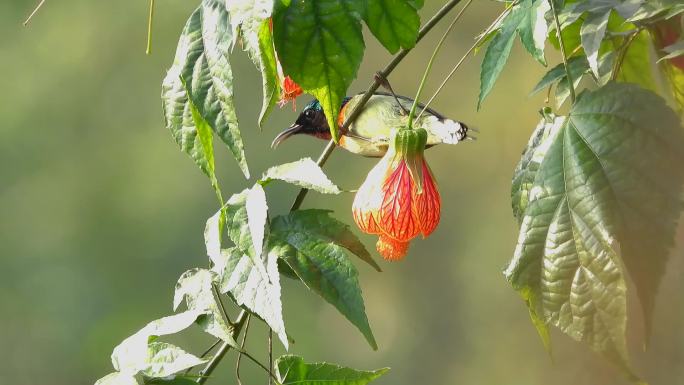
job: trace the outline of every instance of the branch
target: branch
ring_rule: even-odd
[[[562,35],[561,25],[559,20],[558,13],[556,9],[555,0],[548,0],[552,11],[556,27],[557,36],[566,74],[568,81],[570,93],[571,100],[574,105],[574,103],[576,98],[573,79],[569,68],[568,61],[568,57],[566,51],[565,46]]]
[[[346,130],[360,114],[364,106],[375,92],[380,86],[383,79],[387,79],[390,74],[412,49],[402,49],[392,60],[379,74],[381,76],[376,76],[374,81],[363,95],[361,100],[351,112],[349,117],[344,123],[340,131]],[[420,29],[416,43],[417,43],[462,0],[450,0]],[[316,162],[321,167],[325,164],[335,148],[335,144],[332,139],[326,146]],[[291,208],[291,212],[300,208],[309,190],[303,187],[299,192]]]
[[[204,369],[199,372],[199,376],[197,380],[197,384],[204,384],[209,377],[213,372],[228,351],[229,351],[231,347],[229,343],[224,341],[223,343],[210,362],[206,365]],[[246,310],[242,310],[239,314],[235,322],[231,335],[234,340],[238,337],[245,322],[248,317],[248,314]]]

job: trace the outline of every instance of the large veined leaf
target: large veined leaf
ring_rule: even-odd
[[[223,249],[221,254],[224,260],[221,264],[224,268],[217,272],[220,278],[219,289],[221,293],[227,293],[231,295],[238,305],[245,307],[265,321],[276,333],[285,347],[289,347],[282,316],[281,288],[277,263],[278,256],[272,252],[264,253],[266,261],[256,260],[237,248]]]
[[[380,272],[381,268],[373,259],[363,244],[353,232],[350,227],[331,216],[332,211],[328,210],[312,209],[306,210],[297,210],[286,215],[277,217],[273,221],[271,225],[272,230],[284,232],[302,232],[322,240],[331,242],[348,250]]]
[[[239,346],[232,336],[232,327],[227,324],[213,291],[213,285],[216,278],[214,272],[204,269],[195,268],[187,271],[180,276],[175,288],[173,308],[177,309],[184,299],[188,310],[199,311],[205,313],[197,318],[197,323],[201,326],[203,330],[212,335],[221,339],[234,347]]]
[[[482,62],[480,78],[481,82],[478,104],[478,109],[493,87],[509,57],[515,37],[519,35],[524,46],[536,60],[545,65],[544,50],[544,44],[548,29],[544,15],[549,6],[545,0],[522,0],[515,4],[503,20],[499,30],[492,39],[487,48]]]
[[[241,36],[243,45],[250,57],[262,74],[263,101],[259,119],[259,126],[261,127],[273,107],[281,97],[281,89],[277,69],[277,62],[270,24],[270,19],[274,4],[274,0],[250,0],[246,1],[226,1],[226,5],[229,12],[234,38]]]
[[[555,120],[539,126],[514,176],[513,205],[521,224],[519,239],[513,259],[505,272],[506,277],[528,303],[532,312],[577,340],[585,342],[627,369],[628,363],[625,339],[626,317],[626,290],[624,264],[635,284],[649,326],[657,286],[664,269],[680,210],[679,200],[684,173],[673,165],[681,163],[684,152],[684,141],[677,117],[658,96],[635,85],[611,83],[597,90],[583,92],[561,125]]]
[[[273,17],[274,23],[274,43],[284,72],[300,85],[304,91],[310,93],[318,99],[323,107],[333,138],[337,138],[337,118],[343,98],[346,96],[347,89],[356,76],[365,49],[360,22],[360,13],[363,9],[359,1],[318,0],[314,1],[298,0],[276,0]]]
[[[334,385],[365,385],[378,378],[387,372],[390,368],[385,368],[372,371],[362,371],[344,367],[335,364],[325,363],[307,363],[300,357],[292,355],[286,355],[278,358],[275,364],[277,371],[278,381],[283,385],[319,385],[323,384]]]
[[[206,313],[201,311],[190,310],[185,312],[152,321],[139,331],[126,339],[114,349],[111,359],[114,367],[118,372],[134,375],[140,373],[152,377],[165,377],[194,366],[204,363],[205,361],[186,352],[182,349],[170,344],[154,341],[160,336],[172,334],[182,331],[194,323],[197,319]],[[112,374],[108,381],[118,377]]]
[[[322,193],[333,194],[339,194],[341,191],[326,175],[319,165],[310,158],[303,158],[301,160],[272,167],[267,170],[261,180],[266,182],[273,179],[281,180],[286,182],[291,183],[303,188],[312,189]]]
[[[278,217],[273,220],[271,229],[273,252],[283,259],[309,289],[318,294],[328,302],[334,306],[353,324],[358,328],[373,348],[378,349],[367,318],[362,294],[358,280],[358,272],[347,256],[343,248],[329,239],[330,235],[308,226],[316,221],[315,217],[323,218],[320,212],[303,212],[296,216]],[[283,247],[284,242],[292,247]]]
[[[394,54],[401,48],[409,49],[415,46],[420,25],[420,18],[417,11],[422,4],[418,5],[414,2],[409,0],[377,0],[373,1],[366,1],[366,7],[364,15],[364,19],[370,30],[389,52]]]
[[[233,103],[232,78],[231,66],[228,60],[231,38],[231,31],[228,25],[228,14],[223,3],[216,0],[204,0],[189,18],[179,40],[174,63],[168,72],[162,87],[162,95],[166,125],[183,151],[189,154],[198,165],[206,172],[208,164],[202,145],[197,138],[197,128],[192,117],[190,98],[201,116],[228,147],[245,175],[249,176],[244,150]]]

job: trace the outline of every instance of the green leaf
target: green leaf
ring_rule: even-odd
[[[302,357],[291,355],[286,355],[278,358],[275,363],[277,370],[278,381],[283,385],[319,385],[323,384],[334,385],[365,385],[378,378],[387,372],[390,368],[385,368],[372,371],[361,371],[339,366],[335,364],[325,363],[305,363]]]
[[[152,321],[139,331],[126,339],[114,349],[111,359],[114,367],[117,371],[133,375],[140,373],[154,377],[165,377],[194,366],[204,363],[206,361],[192,355],[173,345],[154,342],[159,336],[174,334],[183,330],[190,326],[201,316],[206,313],[200,311],[190,310],[184,312]]]
[[[266,182],[273,179],[281,180],[298,186],[303,188],[312,189],[319,192],[329,194],[338,194],[342,191],[331,181],[330,181],[319,165],[310,158],[304,158],[297,161],[276,166],[269,168],[262,177],[262,181]]]
[[[676,108],[680,115],[684,115],[684,71],[676,66],[668,62],[661,62],[659,67],[667,80],[667,84],[673,98]]]
[[[518,4],[514,5],[507,16],[502,21],[500,30],[492,39],[485,53],[482,64],[480,77],[481,83],[478,104],[478,109],[493,87],[509,57],[515,37],[519,34],[524,47],[542,64],[546,64],[543,53],[545,36],[548,28],[542,14],[547,7],[542,0],[521,0]]]
[[[254,194],[252,189],[244,189],[241,193],[235,194],[229,198],[223,209],[226,215],[226,229],[229,237],[236,246],[251,257],[256,261],[260,261],[261,253],[258,254],[254,244],[258,241],[259,234],[252,234],[252,230],[249,225],[249,214],[246,206],[250,195]]]
[[[164,379],[160,378],[153,378],[145,379],[144,384],[147,385],[197,385],[196,377],[185,377],[177,376],[171,379],[165,378]]]
[[[663,48],[663,51],[668,54],[658,59],[658,62],[668,59],[679,57],[684,55],[684,39],[674,43],[670,45]]]
[[[245,204],[245,208],[247,212],[248,225],[255,252],[255,256],[261,256],[263,251],[266,227],[268,216],[268,210],[266,196],[262,186],[256,183],[253,188],[249,190]]]
[[[202,169],[209,177],[212,184],[216,188],[218,188],[218,182],[215,173],[215,165],[213,147],[213,135],[212,130],[207,121],[202,116],[198,109],[192,101],[191,99],[188,99],[188,104],[190,108],[192,118],[202,151],[206,160],[206,169]],[[181,80],[186,88],[186,84],[183,78]],[[187,88],[184,89],[188,92]]]
[[[265,255],[266,260],[256,259],[235,248],[221,250],[224,260],[220,265],[225,267],[218,272],[220,279],[219,288],[221,293],[229,293],[238,305],[245,307],[265,321],[276,333],[285,347],[289,347],[282,316],[281,290],[277,262],[277,255],[270,252]]]
[[[580,30],[581,41],[591,69],[595,76],[599,77],[598,63],[599,51],[602,42],[605,36],[609,18],[611,13],[611,8],[598,12],[590,12],[586,18]]]
[[[314,234],[302,231],[301,228],[289,228],[290,223],[283,217],[278,217],[273,220],[271,243],[276,247],[270,250],[284,260],[308,288],[319,295],[335,307],[354,325],[360,330],[373,349],[377,350],[377,344],[375,340],[367,318],[362,294],[358,280],[358,272],[345,253],[343,248],[328,240],[319,238]],[[291,248],[284,247],[283,243],[290,244]]]
[[[632,41],[625,54],[617,76],[617,80],[623,82],[628,82],[638,84],[644,88],[655,92],[658,88],[653,75],[651,55],[651,40],[647,31],[643,31]]]
[[[377,0],[373,1],[366,1],[366,7],[364,15],[364,19],[370,30],[386,49],[393,54],[398,52],[399,48],[409,49],[414,47],[416,42],[420,25],[420,18],[418,14],[416,4],[408,0]]]
[[[248,53],[250,57],[262,74],[263,102],[258,122],[261,128],[270,112],[281,96],[281,88],[278,79],[277,62],[271,29],[269,24],[274,4],[273,0],[250,0],[248,1],[227,1],[226,6],[230,14],[230,19],[234,37],[241,35],[244,48]]]
[[[305,233],[323,241],[331,242],[348,250],[370,265],[379,272],[382,271],[380,267],[373,259],[363,244],[352,231],[350,227],[331,216],[332,211],[328,210],[312,209],[306,210],[297,210],[286,215],[274,218],[270,228],[275,231],[284,232],[291,231]]]
[[[320,0],[315,1],[297,0],[277,0],[273,16],[275,46],[284,72],[300,85],[304,91],[316,97],[322,105],[333,137],[337,140],[338,134],[337,119],[341,103],[351,83],[356,76],[365,49],[358,12],[358,2],[352,1]]]
[[[190,98],[201,116],[228,147],[245,175],[249,176],[244,150],[233,103],[232,73],[228,57],[231,35],[228,25],[228,15],[223,4],[215,0],[204,0],[190,17],[180,37],[173,66],[169,70],[162,87],[162,95],[166,125],[183,151],[189,154],[193,159],[206,173],[209,165],[201,143],[197,139],[197,128],[192,117]]]
[[[184,299],[188,310],[200,311],[204,313],[202,316],[198,317],[197,322],[202,328],[206,332],[228,343],[235,348],[239,346],[232,336],[232,328],[226,323],[218,302],[214,295],[213,288],[214,281],[217,279],[214,272],[204,269],[194,268],[183,273],[176,284],[174,296],[173,307],[175,311]]]
[[[207,220],[204,233],[205,243],[207,254],[214,266],[222,260],[220,256],[221,248],[221,233],[225,224],[225,220],[223,214],[223,210],[219,210],[218,212]]]
[[[113,372],[95,382],[95,385],[139,385],[139,384],[135,377],[129,373]]]
[[[544,89],[551,86],[556,83],[564,81],[567,83],[567,73],[564,64],[560,63],[547,72],[541,80],[537,84],[532,91],[530,95],[534,95]],[[588,62],[585,56],[576,56],[569,58],[568,65],[573,81],[580,79],[589,68]]]
[[[513,192],[514,208],[521,223],[520,235],[513,259],[505,272],[507,278],[536,314],[575,339],[586,343],[629,371],[625,339],[626,317],[626,290],[623,263],[635,283],[649,325],[656,291],[673,239],[680,206],[679,200],[684,173],[671,165],[681,163],[684,152],[684,141],[677,117],[658,96],[635,85],[610,83],[596,90],[583,92],[562,125],[545,123],[537,129],[515,175]]]

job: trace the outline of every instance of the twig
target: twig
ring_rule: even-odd
[[[278,380],[275,376],[272,371],[268,369],[265,365],[260,362],[249,353],[246,351],[242,351],[241,354],[242,354],[252,361],[269,374],[269,382],[273,381],[274,379],[276,384],[279,384]]]
[[[209,377],[213,372],[228,351],[230,350],[231,346],[229,343],[224,341],[214,357],[208,362],[204,369],[200,371],[197,381],[198,384],[204,384]],[[231,336],[235,339],[239,334],[248,316],[247,310],[242,310],[239,314],[235,322]]]
[[[359,102],[351,112],[349,118],[346,119],[340,131],[345,131],[360,114],[364,105],[365,105],[374,93],[380,87],[381,83],[377,77],[364,94]],[[458,4],[462,0],[449,0],[420,30],[417,38],[417,42],[421,40],[436,24]],[[381,77],[386,79],[391,73],[412,49],[402,49],[380,73]],[[335,141],[330,140],[319,157],[317,163],[320,167],[325,164],[335,148]],[[309,190],[303,187],[299,192],[291,208],[291,212],[300,208]]]
[[[23,23],[23,27],[24,25],[26,27],[33,17],[40,9],[44,4],[47,1],[45,0],[41,0],[31,13]]]
[[[574,104],[576,97],[574,88],[574,84],[570,69],[568,63],[568,57],[566,52],[565,45],[563,40],[561,26],[555,4],[555,0],[546,0],[549,2],[553,15],[556,28],[556,31],[560,49],[569,86],[570,95],[572,103]]]
[[[152,35],[153,23],[155,4],[155,0],[150,0],[149,8],[148,23],[147,43],[146,50],[146,55],[150,55],[152,51]]]
[[[487,36],[510,11],[512,7],[509,7],[501,13],[492,23],[478,38],[452,69],[442,82],[440,85],[423,107],[421,111],[416,118],[418,121],[422,115],[427,109],[432,102],[444,88],[446,84],[460,67],[465,60],[487,37]]]
[[[465,11],[472,2],[472,0],[468,0],[461,10],[456,16],[438,42],[429,60],[420,82],[419,86],[410,111],[408,121],[408,128],[411,129],[418,103],[427,79],[432,68],[434,61],[445,41],[448,35],[464,13]]]
[[[236,362],[236,377],[238,384],[238,385],[242,385],[242,383],[240,377],[240,370],[241,360],[245,345],[250,323],[251,317],[251,315],[248,315],[247,322],[246,320],[245,332],[244,332],[240,347],[240,351],[238,352],[238,356]]]
[[[269,373],[270,375],[268,379],[268,383],[269,385],[273,385],[273,376],[271,372],[273,368],[273,332],[272,328],[269,327],[268,338],[268,343]]]

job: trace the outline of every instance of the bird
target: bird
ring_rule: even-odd
[[[367,157],[381,157],[386,153],[389,146],[389,140],[392,129],[406,126],[408,122],[408,112],[413,103],[413,98],[382,92],[376,92],[369,99],[358,116],[346,130],[340,132],[338,145],[351,153]],[[431,108],[427,108],[413,123],[413,127],[426,129],[428,135],[426,148],[442,143],[449,144],[456,144],[466,139],[474,140],[469,131],[475,131],[462,122],[449,119]],[[303,134],[330,141],[331,137],[328,123],[322,107],[319,100],[315,99],[306,105],[294,123],[275,137],[272,143],[272,148],[276,148],[285,140],[295,135]],[[359,94],[352,97],[344,97],[337,120],[340,129],[347,118],[362,98],[364,94]],[[423,105],[418,104],[418,111],[423,110]]]

